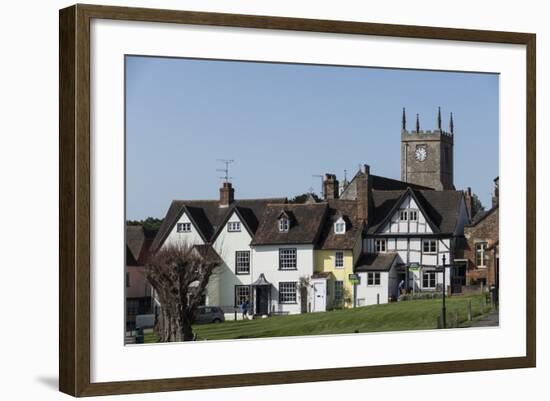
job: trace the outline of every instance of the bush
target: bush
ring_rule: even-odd
[[[419,292],[421,293],[410,294],[412,293],[407,294],[403,294],[399,296],[398,301],[420,300],[439,299],[442,297],[442,294],[437,292]]]

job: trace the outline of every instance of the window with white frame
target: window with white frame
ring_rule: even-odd
[[[341,217],[335,222],[334,227],[335,234],[344,234],[346,231],[346,224],[344,220]]]
[[[297,248],[279,248],[279,270],[297,270]]]
[[[237,306],[241,305],[245,302],[250,300],[250,287],[245,285],[236,285],[235,288],[235,306]]]
[[[429,253],[429,254],[438,252],[437,251],[437,240],[430,239],[427,239],[423,240],[423,253]]]
[[[344,282],[340,280],[336,280],[334,283],[335,292],[334,296],[335,302],[339,303],[340,302],[343,300],[344,292]]]
[[[279,282],[279,303],[286,304],[291,304],[297,302],[297,282]]]
[[[479,268],[485,268],[486,266],[486,258],[487,242],[478,242],[475,244],[476,260],[476,267]]]
[[[241,230],[241,223],[239,222],[228,222],[227,226],[228,232],[240,232]]]
[[[187,222],[185,223],[177,223],[177,232],[180,233],[186,233],[191,232],[191,223]]]
[[[418,219],[418,214],[416,210],[410,210],[409,213],[409,220],[412,221],[417,221]]]
[[[423,288],[427,288],[432,289],[436,288],[436,272],[434,271],[425,271],[427,272],[423,272],[422,278],[422,282]]]
[[[385,239],[376,239],[375,242],[375,248],[377,253],[382,253],[386,252],[387,248],[387,240]]]
[[[235,273],[238,274],[249,274],[250,272],[250,251],[236,251],[235,254]]]
[[[344,266],[344,252],[342,251],[336,251],[335,254],[335,268],[343,268]]]
[[[367,275],[367,285],[369,286],[373,286],[380,285],[381,276],[380,272],[368,272]]]
[[[406,221],[408,216],[408,211],[406,210],[401,210],[400,213],[400,220],[402,221]]]
[[[284,217],[279,219],[279,231],[282,232],[288,232],[289,228],[289,222],[288,218]]]

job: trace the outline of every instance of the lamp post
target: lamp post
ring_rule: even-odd
[[[442,305],[442,324],[443,328],[446,328],[446,257],[444,254],[442,258],[443,264],[443,284]]]

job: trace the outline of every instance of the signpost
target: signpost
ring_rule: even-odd
[[[446,258],[445,253],[442,257],[442,260],[443,264],[442,268],[437,268],[436,271],[442,271],[443,275],[442,304],[442,327],[446,329]]]

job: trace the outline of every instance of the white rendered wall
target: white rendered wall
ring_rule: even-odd
[[[272,290],[272,301],[270,307],[270,311],[274,307],[275,311],[294,314],[301,312],[301,301],[299,288],[297,292],[297,304],[278,304],[278,294],[279,282],[297,282],[299,287],[300,277],[310,277],[313,273],[314,260],[313,255],[313,245],[262,245],[253,247],[253,251],[254,269],[252,275],[252,281],[254,281],[263,273],[266,279],[273,285]],[[279,270],[279,248],[297,248],[297,270]]]
[[[248,285],[252,283],[253,255],[250,247],[251,237],[237,213],[233,212],[232,214],[214,242],[213,247],[222,259],[224,263],[220,268],[214,283],[218,292],[218,297],[216,306],[221,306],[224,310],[227,319],[234,319],[235,285]],[[250,251],[250,274],[236,274],[235,265],[236,260],[235,255],[236,251]],[[237,232],[228,232],[227,227],[230,222],[240,222],[241,231]]]
[[[205,244],[197,229],[193,224],[185,212],[184,212],[177,222],[172,228],[163,245],[164,246],[170,244],[183,243],[187,243],[188,245]],[[186,233],[181,233],[177,232],[177,223],[191,223],[191,231]]]
[[[357,306],[375,305],[379,295],[379,303],[383,304],[388,302],[389,278],[389,272],[380,272],[380,285],[367,285],[368,281],[368,275],[366,272],[358,273],[360,277],[360,284],[357,285]]]

